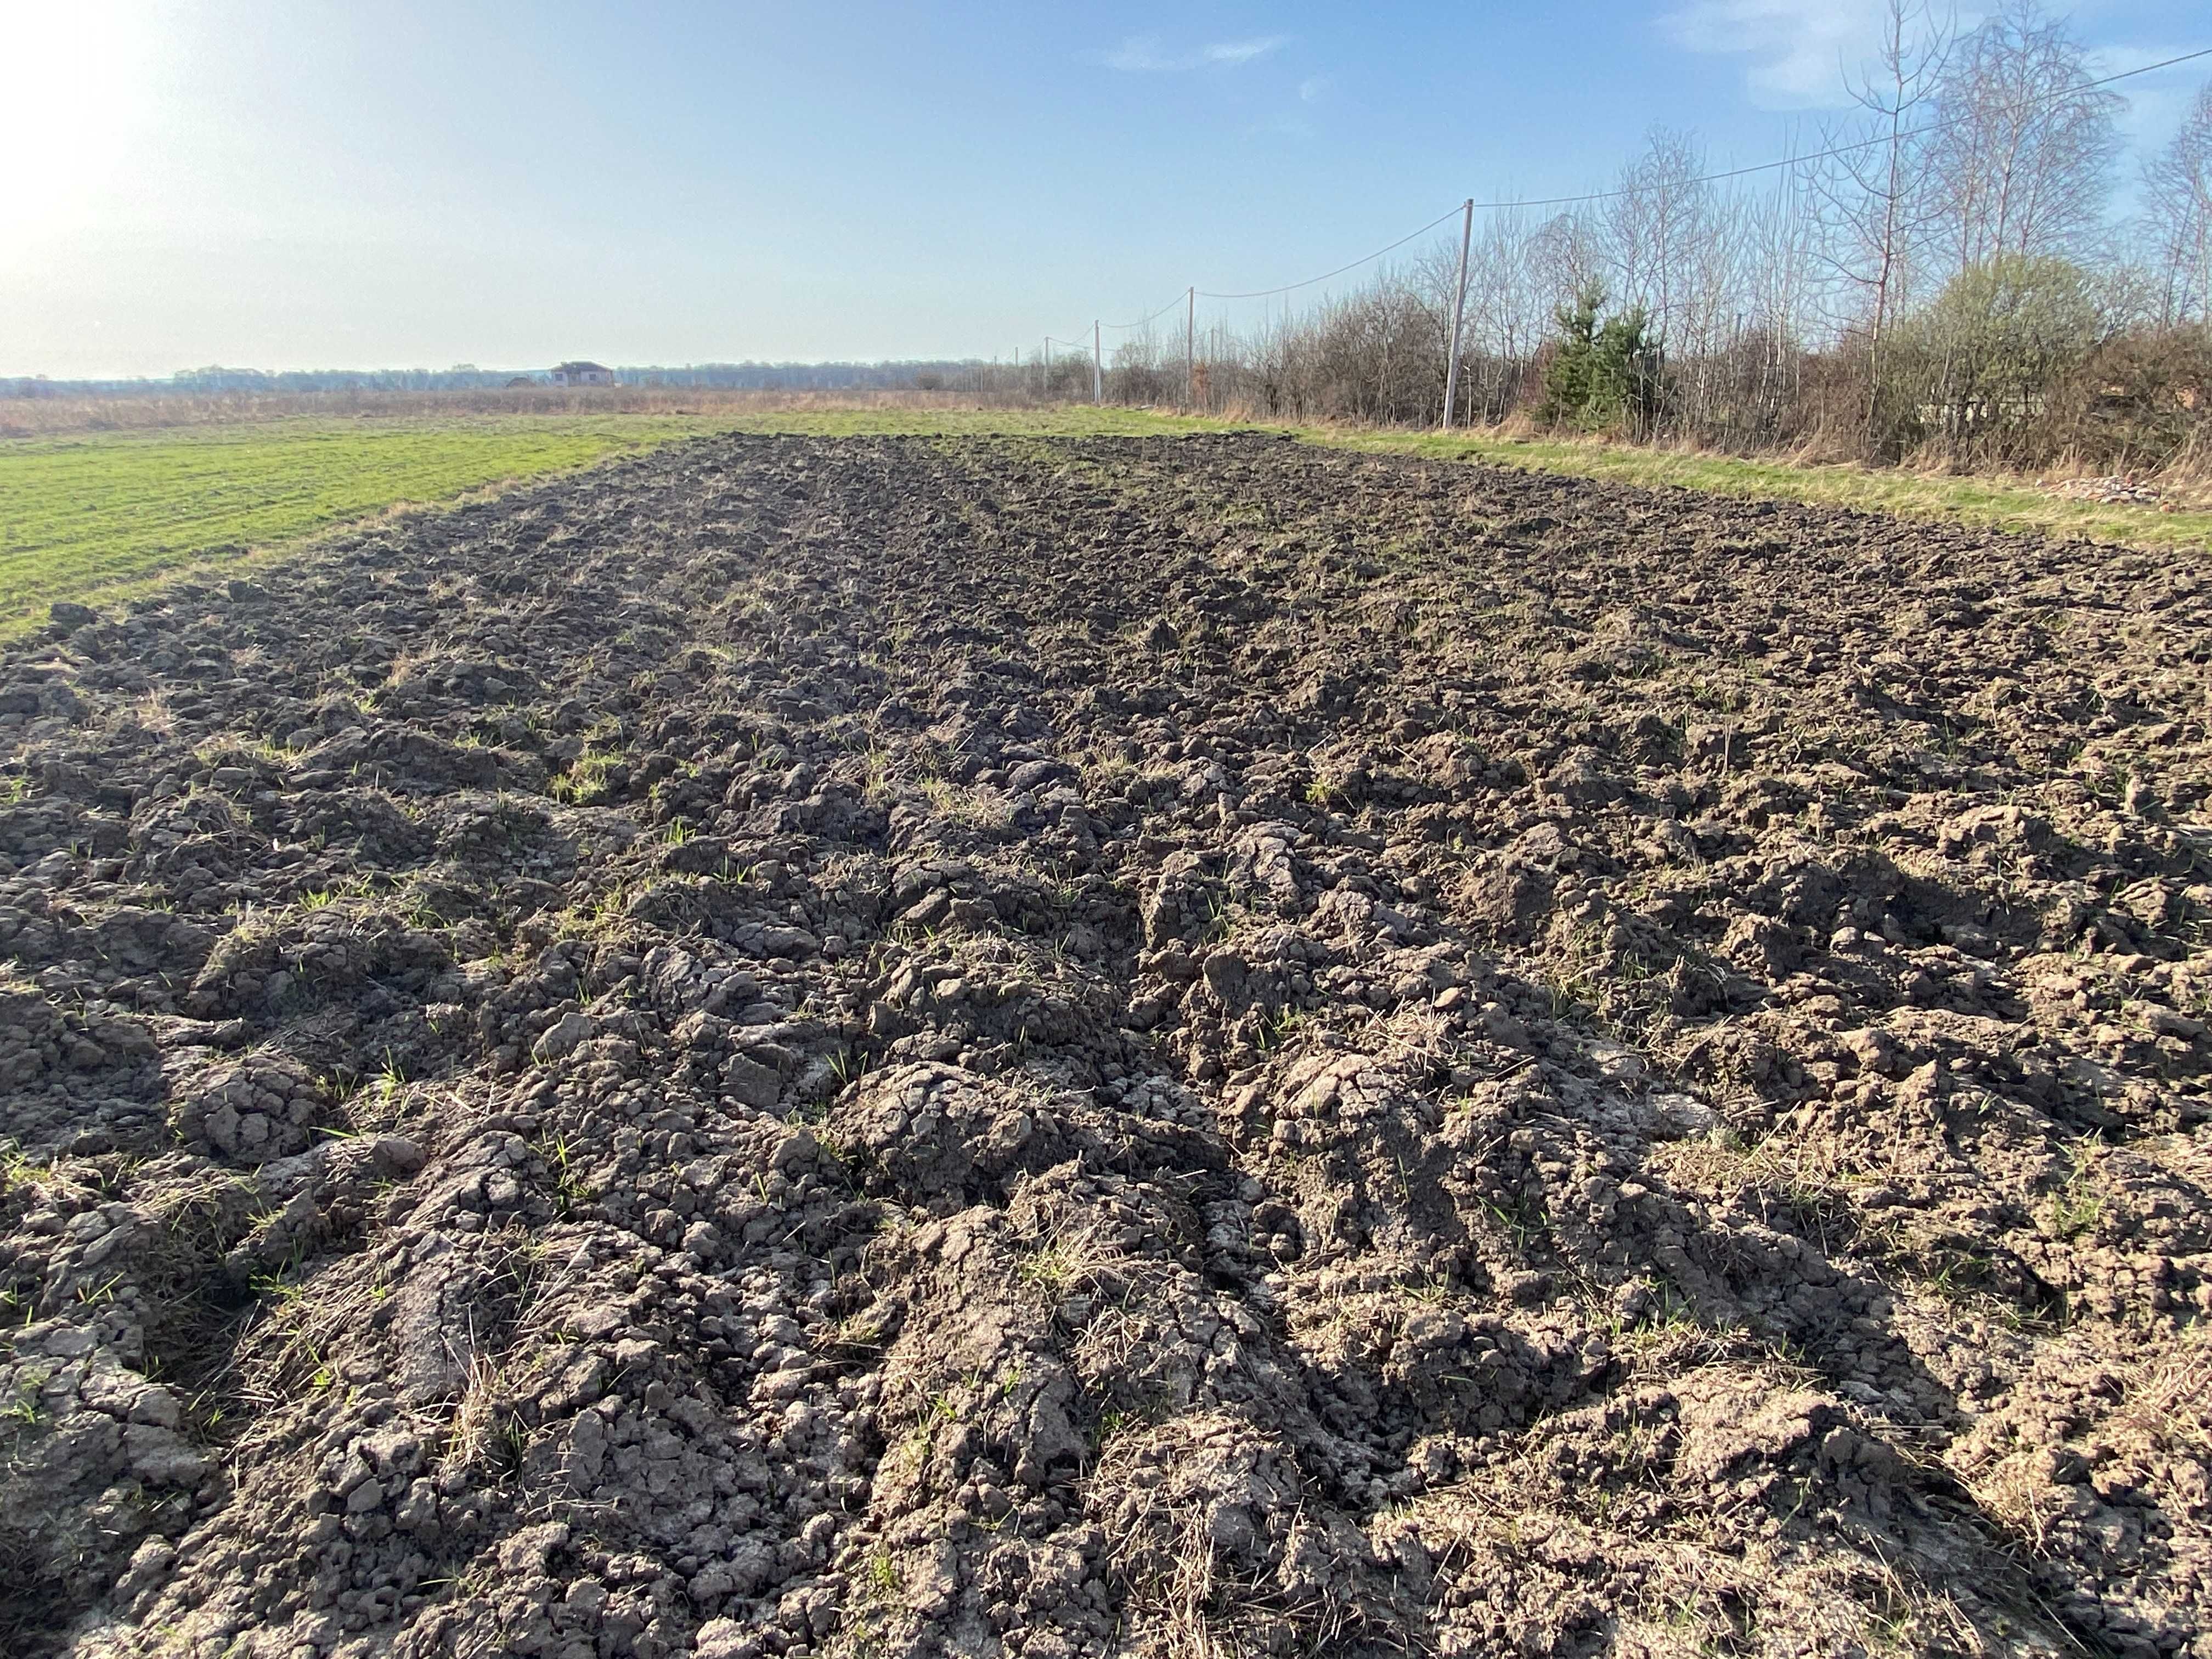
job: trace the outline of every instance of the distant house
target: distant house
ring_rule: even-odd
[[[550,371],[550,379],[552,384],[562,386],[612,385],[615,380],[613,370],[594,362],[579,360],[562,362]]]

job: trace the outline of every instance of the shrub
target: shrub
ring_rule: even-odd
[[[2212,326],[2200,325],[2136,331],[2101,343],[2088,355],[2077,371],[2053,389],[2045,413],[2052,450],[2071,449],[2080,459],[2101,470],[2121,471],[2181,462],[2199,466],[2212,459]]]
[[[2036,447],[2033,434],[2044,425],[2050,390],[2081,370],[2105,332],[2088,273],[2063,258],[2005,254],[1965,268],[1925,307],[1907,319],[1883,398],[1900,424],[1940,440],[1956,459],[2021,459]]]

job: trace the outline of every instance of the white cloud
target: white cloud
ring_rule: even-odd
[[[1272,53],[1285,44],[1288,37],[1278,35],[1207,45],[1203,50],[1203,57],[1207,63],[1240,64]]]
[[[1158,36],[1130,36],[1103,57],[1107,67],[1127,72],[1169,72],[1196,65],[1169,58],[1164,52]]]
[[[1659,26],[1676,44],[1692,52],[1749,58],[1745,81],[1756,100],[1782,106],[1836,106],[1850,101],[1843,82],[1846,71],[1856,74],[1879,46],[1887,0],[1690,0],[1689,3],[1660,16]]]
[[[1237,66],[1268,56],[1287,43],[1288,37],[1278,35],[1207,44],[1191,52],[1170,52],[1158,35],[1130,36],[1103,57],[1103,63],[1112,70],[1136,73],[1181,73],[1211,66]]]
[[[1314,102],[1327,95],[1333,88],[1334,83],[1332,77],[1322,76],[1307,78],[1298,85],[1297,93],[1301,101]]]

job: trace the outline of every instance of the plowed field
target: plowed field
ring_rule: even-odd
[[[2212,625],[2202,560],[1218,435],[1173,440],[706,439],[355,538],[242,580],[62,617],[0,659],[0,1127],[21,1146],[0,1190],[0,1647],[77,1656],[617,1656],[2203,1653],[2212,1573]]]

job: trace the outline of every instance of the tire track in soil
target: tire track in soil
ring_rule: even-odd
[[[24,1153],[7,1170],[0,1611],[24,1652],[603,1655],[2198,1651],[2207,1577],[2206,1279],[2206,612],[2200,561],[1229,438],[1050,442],[715,439],[356,539],[250,583],[174,588],[112,617],[76,612],[0,660],[0,1109]]]

